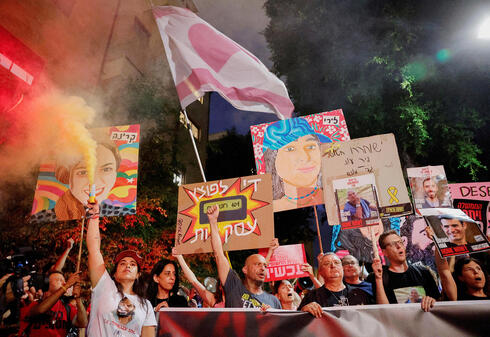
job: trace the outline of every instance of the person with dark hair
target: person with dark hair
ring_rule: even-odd
[[[182,255],[177,254],[173,256],[175,256],[181,267],[184,273],[185,278],[189,281],[196,290],[206,306],[209,307],[223,308],[225,302],[224,298],[223,289],[220,281],[218,280],[216,287],[216,291],[214,293],[208,290],[197,278],[185,261]]]
[[[225,306],[235,308],[261,308],[264,310],[270,307],[277,309],[281,309],[281,305],[278,299],[274,296],[264,291],[263,286],[266,274],[266,268],[267,264],[265,258],[259,254],[253,254],[247,257],[244,268],[242,268],[245,278],[243,282],[234,270],[231,269],[228,261],[224,253],[221,240],[219,234],[218,221],[219,209],[217,205],[213,205],[207,210],[211,231],[211,242],[217,265],[219,278],[224,287],[226,299]]]
[[[339,257],[333,253],[330,252],[323,255],[319,264],[319,273],[323,278],[325,282],[322,287],[313,290],[306,294],[297,310],[299,310],[311,313],[315,317],[320,318],[323,314],[322,307],[340,306],[344,306],[364,304],[372,304],[373,302],[370,295],[360,288],[352,287],[343,283],[343,272],[342,263]]]
[[[427,208],[431,208],[438,207],[440,206],[440,202],[437,196],[438,189],[438,185],[437,184],[431,177],[426,177],[428,178],[424,179],[422,184],[424,191],[425,196],[424,197],[424,202],[421,207],[422,209]]]
[[[88,260],[89,274],[92,286],[91,311],[87,332],[88,336],[106,337],[119,336],[131,336],[154,337],[155,333],[156,319],[150,302],[144,298],[145,286],[140,277],[140,272],[143,259],[135,250],[125,250],[116,255],[114,262],[114,268],[110,276],[107,270],[100,249],[99,214],[99,204],[88,204],[89,212],[87,235]]]
[[[382,233],[379,239],[379,245],[382,250],[384,255],[390,262],[390,266],[373,266],[373,270],[380,269],[380,277],[370,274],[368,279],[373,285],[373,290],[378,304],[397,303],[404,303],[412,288],[417,288],[418,294],[424,294],[422,299],[421,306],[424,311],[429,311],[433,306],[436,300],[440,298],[440,294],[435,281],[427,267],[415,264],[408,264],[406,258],[406,249],[400,236],[393,230]]]
[[[66,336],[69,329],[72,325],[76,327],[83,328],[87,326],[87,316],[85,308],[80,297],[80,287],[79,283],[80,279],[79,273],[72,274],[66,282],[62,272],[56,270],[49,273],[49,289],[45,292],[42,300],[32,302],[26,307],[22,309],[22,312],[27,314],[21,314],[21,323],[19,335],[33,336]],[[69,304],[61,298],[67,291],[73,285],[73,295],[76,300],[76,306]]]
[[[161,307],[189,307],[186,298],[177,294],[179,287],[179,277],[178,268],[176,262],[167,259],[163,259],[155,264],[150,274],[151,278],[146,294],[146,298],[150,301],[156,312],[158,312]]]
[[[263,147],[266,172],[271,173],[272,177],[274,211],[279,211],[321,204],[323,199],[321,181],[321,164],[320,143],[330,143],[331,139],[324,135],[316,132],[304,118],[292,118],[291,119],[281,120],[271,124],[264,131]]]
[[[297,310],[297,306],[294,304],[295,298],[294,294],[295,292],[293,287],[291,283],[287,280],[275,281],[273,289],[273,294],[277,297],[281,304],[283,310]]]
[[[467,257],[456,260],[453,275],[457,288],[457,300],[488,300],[489,298],[488,275],[486,274],[480,261],[476,259]]]

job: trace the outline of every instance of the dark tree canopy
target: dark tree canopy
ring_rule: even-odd
[[[309,1],[289,0],[268,0],[264,5],[271,22],[264,32],[273,56],[274,72],[284,77],[297,111],[302,115],[342,108],[352,138],[391,132],[395,133],[403,167],[444,164],[449,181],[488,180],[489,151],[487,146],[490,129],[489,118],[490,42],[475,40],[475,30],[485,8],[490,9],[488,2],[455,0],[437,1],[403,1],[313,0]]]

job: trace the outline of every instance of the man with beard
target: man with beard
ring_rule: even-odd
[[[427,235],[425,230],[427,226],[425,219],[416,217],[417,216],[406,216],[406,220],[400,229],[400,235],[406,246],[407,257],[408,263],[413,263],[420,262],[429,267],[434,271],[436,271],[436,267],[434,259],[434,243]]]
[[[253,254],[248,257],[242,270],[245,278],[242,282],[236,272],[231,269],[223,250],[217,222],[219,210],[217,205],[213,205],[207,211],[208,216],[211,229],[211,241],[217,265],[219,277],[221,282],[224,286],[225,296],[225,307],[258,308],[266,309],[270,307],[277,309],[281,309],[281,304],[277,298],[263,290],[263,284],[265,279],[267,263],[264,257],[259,254]]]
[[[361,289],[343,283],[343,270],[342,263],[339,257],[333,253],[329,252],[322,257],[319,263],[319,273],[325,281],[324,285],[307,293],[303,299],[298,309],[309,313],[318,318],[323,316],[322,307],[340,306],[344,306],[366,304],[370,304],[374,303],[368,293]]]
[[[431,208],[438,207],[440,206],[440,202],[437,196],[438,188],[437,184],[435,183],[433,179],[429,177],[430,178],[426,178],[423,182],[423,187],[425,195],[425,199],[423,205],[422,203],[422,208]]]
[[[375,293],[377,304],[400,303],[405,302],[407,296],[414,287],[420,294],[424,294],[421,302],[421,306],[424,311],[429,311],[440,296],[440,294],[434,279],[427,267],[414,264],[408,264],[406,260],[406,250],[401,238],[393,229],[382,234],[379,239],[379,244],[385,257],[389,259],[390,265],[382,267],[381,282],[376,282],[372,274],[367,278],[373,285],[373,289]],[[373,264],[373,269],[378,269]],[[377,275],[375,279],[380,279]]]

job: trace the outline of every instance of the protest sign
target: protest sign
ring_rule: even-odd
[[[444,168],[441,164],[440,166],[431,166],[407,168],[407,174],[412,194],[415,209],[418,215],[420,209],[439,207],[451,207],[452,203]]]
[[[375,178],[373,174],[354,176],[349,178],[337,179],[332,181],[338,212],[340,218],[342,230],[371,226],[379,224],[378,205],[376,195]]]
[[[320,175],[321,162],[320,143],[338,142],[350,139],[342,109],[333,111],[257,125],[250,126],[256,166],[258,174],[268,173],[272,175],[274,212],[316,205],[324,203]]]
[[[330,226],[342,223],[337,210],[333,181],[343,178],[355,177],[366,174],[374,174],[377,191],[377,198],[380,217],[388,217],[406,215],[412,213],[412,208],[402,172],[394,135],[391,133],[330,144],[322,144],[322,177],[325,206]]]
[[[406,247],[406,259],[409,264],[421,262],[426,266],[431,268],[435,272],[437,272],[433,250],[434,248],[434,242],[427,236],[426,231],[427,224],[424,217],[413,215],[407,215],[409,216],[400,217],[400,235]]]
[[[94,179],[95,189],[95,196],[100,205],[100,216],[118,216],[136,213],[138,158],[140,125],[124,125],[89,130],[97,144],[96,151],[96,162]],[[31,214],[31,222],[41,223],[45,222],[81,219],[85,212],[84,206],[87,202],[90,191],[85,161],[80,159],[67,165],[55,160],[49,160],[41,164]]]
[[[459,209],[447,208],[429,208],[420,210],[422,214],[426,219],[434,234],[433,239],[442,257],[461,255],[490,250],[490,244],[487,238],[482,232],[480,228],[476,222]]]
[[[265,282],[276,281],[280,280],[297,278],[309,276],[307,272],[303,272],[301,269],[302,264],[307,263],[306,255],[303,244],[296,244],[292,245],[278,246],[271,257],[266,270],[266,275]],[[258,253],[266,257],[269,249],[260,249]]]
[[[175,248],[177,254],[203,253],[212,251],[210,236],[210,225],[206,210],[213,205],[218,205],[219,209],[218,223],[219,231],[224,251],[260,248],[268,246],[274,236],[274,227],[272,205],[271,175],[266,174],[205,182],[179,186],[177,224],[176,229]]]
[[[490,197],[490,182],[478,182],[474,183],[467,183],[449,184],[449,188],[453,199],[453,207],[460,209],[466,213],[470,217],[479,223],[484,234],[490,235],[490,211],[489,207]]]

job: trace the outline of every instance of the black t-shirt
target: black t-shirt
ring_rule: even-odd
[[[460,293],[462,294],[458,294],[458,300],[489,300],[489,297],[479,297],[475,296],[465,293]]]
[[[168,303],[168,307],[188,307],[188,303],[185,297],[178,295],[171,295],[168,299],[163,299],[155,298],[151,300],[153,307],[155,307],[162,302],[166,301]]]
[[[316,302],[322,307],[328,307],[344,305],[350,305],[373,304],[374,302],[372,297],[362,289],[353,287],[347,285],[342,291],[334,292],[329,290],[324,286],[313,290],[306,294],[297,310],[301,310],[302,307],[312,302]]]
[[[386,295],[390,303],[405,303],[412,289],[417,289],[421,298],[425,295],[420,292],[422,288],[426,295],[439,300],[440,292],[432,275],[426,266],[413,264],[408,266],[408,269],[402,273],[398,273],[390,271],[387,266],[383,266],[383,284]],[[374,274],[370,273],[367,280],[372,283],[374,296],[376,297],[376,286]],[[401,299],[399,302],[396,298]]]

